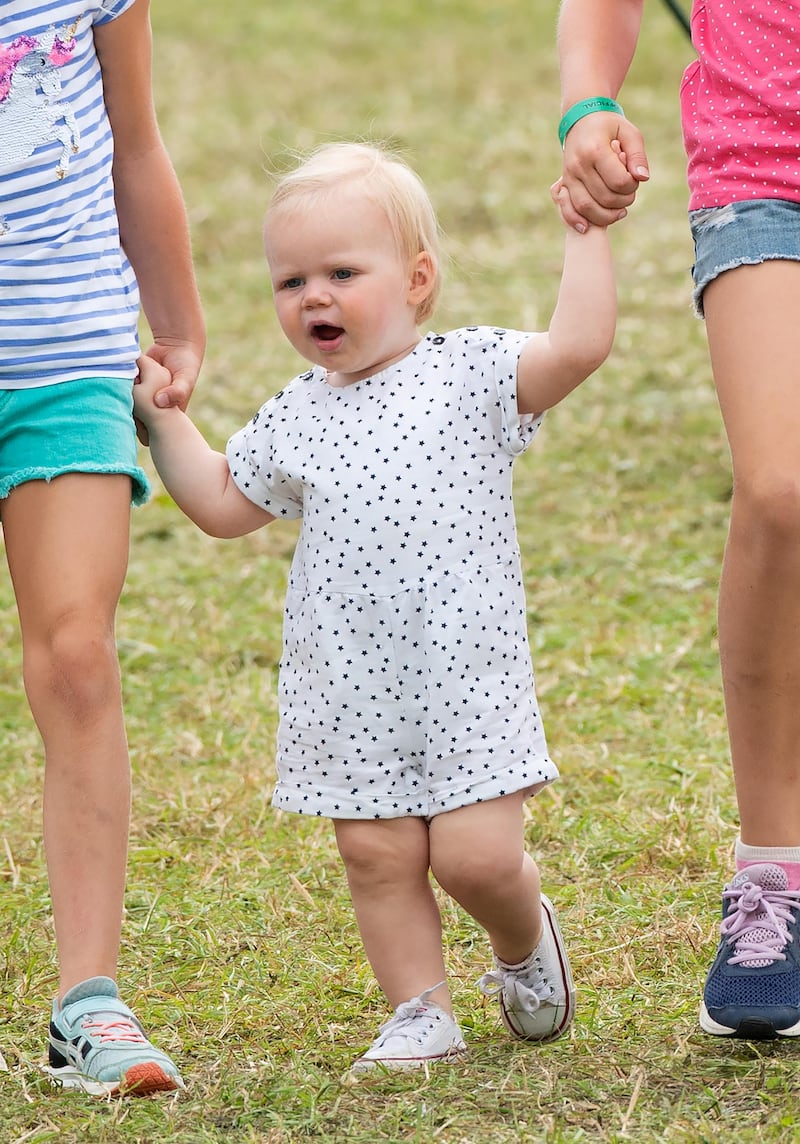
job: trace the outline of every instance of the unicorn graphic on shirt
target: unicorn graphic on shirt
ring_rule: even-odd
[[[60,99],[62,91],[58,69],[71,58],[76,46],[75,24],[60,35],[53,26],[41,37],[21,35],[8,45],[0,45],[0,168],[30,157],[41,144],[58,140],[62,148],[56,172],[59,179],[67,174],[71,155],[77,152],[80,139],[79,131],[71,106]]]

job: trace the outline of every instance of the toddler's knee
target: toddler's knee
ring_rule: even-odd
[[[497,887],[506,886],[520,876],[522,857],[516,849],[502,850],[496,849],[491,852],[482,850],[465,854],[451,854],[436,857],[432,864],[434,876],[445,891],[458,900],[467,899],[477,895],[494,893]]]
[[[119,694],[119,670],[113,633],[82,616],[63,618],[54,625],[44,638],[31,647],[28,642],[25,647],[25,685],[35,713],[38,705],[57,706],[76,723],[90,721],[94,714]]]
[[[380,832],[362,829],[341,834],[337,838],[339,852],[350,877],[363,881],[391,879],[406,863],[403,853],[391,845],[381,836]]]

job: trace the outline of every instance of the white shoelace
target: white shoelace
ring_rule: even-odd
[[[544,978],[540,967],[536,964],[524,970],[509,969],[498,965],[494,970],[483,975],[479,980],[478,984],[484,996],[495,997],[502,993],[508,1006],[531,1014],[535,1013],[543,1002],[550,1000],[556,991]]]
[[[379,1036],[373,1047],[378,1047],[390,1037],[398,1033],[408,1036],[412,1035],[414,1022],[428,1011],[430,1004],[439,1008],[435,1002],[429,1002],[430,995],[446,983],[443,981],[425,991],[419,996],[402,1003],[397,1007],[394,1013],[379,1029]],[[411,1038],[421,1043],[421,1038],[417,1036]]]

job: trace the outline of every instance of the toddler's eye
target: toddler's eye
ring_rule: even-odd
[[[303,284],[303,279],[300,277],[295,277],[284,280],[282,284],[282,288],[287,289],[295,289],[299,287]]]
[[[340,281],[350,279],[353,275],[353,271],[347,268],[341,268],[334,271],[333,278]]]

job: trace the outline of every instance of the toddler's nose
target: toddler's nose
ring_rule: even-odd
[[[331,299],[330,292],[326,283],[314,280],[307,280],[303,296],[303,304],[305,308],[314,308],[321,306],[328,305]]]

